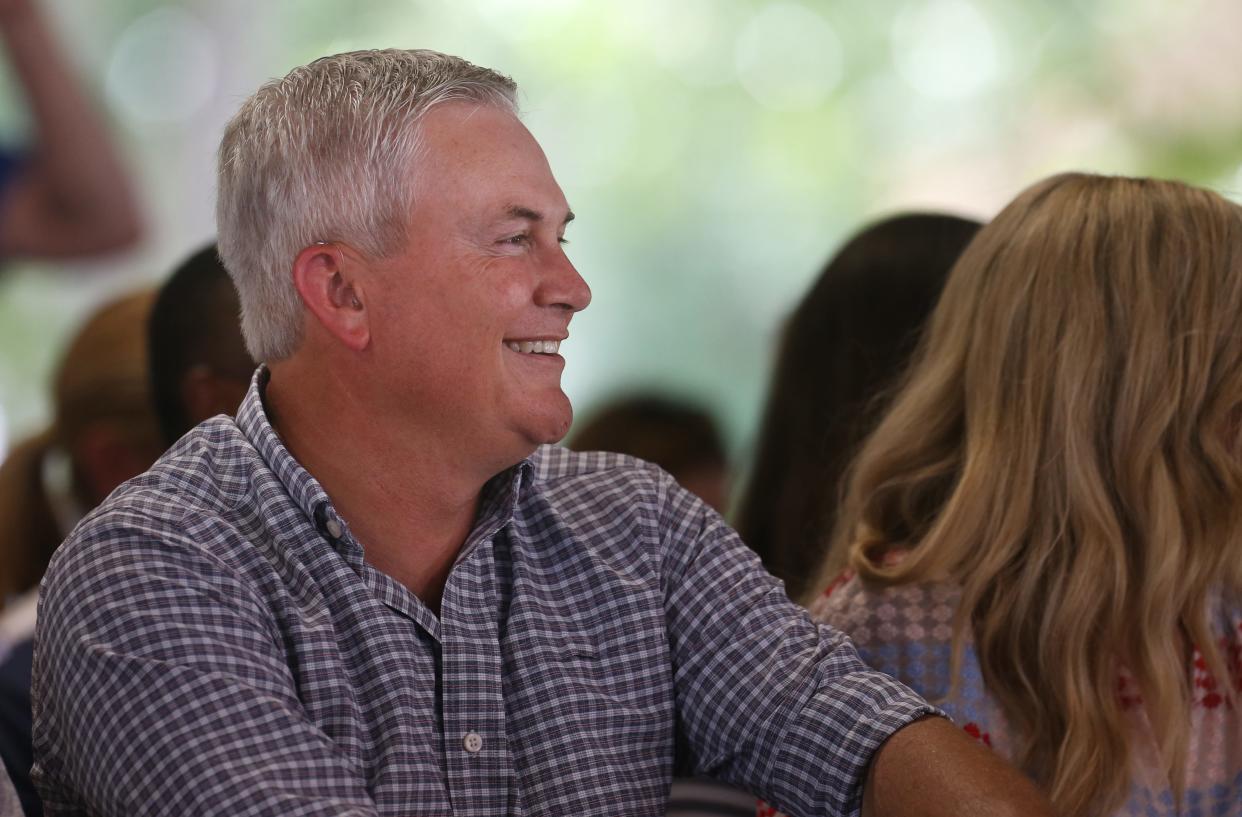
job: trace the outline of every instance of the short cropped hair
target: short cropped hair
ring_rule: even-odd
[[[342,240],[374,258],[389,257],[405,246],[415,181],[411,168],[419,149],[417,122],[433,107],[444,102],[463,101],[490,105],[517,113],[515,83],[508,77],[453,56],[426,50],[380,50],[345,53],[322,58],[263,85],[227,124],[219,152],[217,217],[219,253],[238,290],[242,311],[242,331],[250,354],[259,361],[284,359],[294,352],[301,340],[302,307],[291,278],[292,261],[302,249],[319,240]]]
[[[241,359],[238,338],[238,299],[229,277],[218,256],[216,244],[211,243],[196,251],[179,265],[161,288],[151,311],[148,326],[149,354],[152,398],[165,445],[170,446],[195,425],[197,419],[190,416],[181,391],[182,382],[187,372],[196,365],[206,364],[216,372],[244,380],[253,367],[253,362]]]

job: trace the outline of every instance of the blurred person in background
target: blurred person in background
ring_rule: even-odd
[[[810,590],[827,549],[836,514],[845,467],[885,409],[890,389],[898,382],[953,263],[981,225],[977,221],[936,213],[910,213],[884,219],[861,230],[833,257],[785,324],[751,470],[736,515],[738,533],[760,556],[768,570],[785,581],[788,594],[796,600]]]
[[[812,605],[818,619],[851,635],[865,659],[936,700],[973,736],[1022,768],[1047,791],[1060,815],[1242,815],[1242,411],[1242,208],[1208,191],[1174,182],[1067,174],[1042,181],[1022,193],[979,233],[953,269],[907,379],[852,468],[834,543],[849,553],[849,571],[820,581],[829,590]]]
[[[40,813],[38,799],[30,783],[31,745],[30,699],[31,639],[34,629],[37,586],[53,552],[86,512],[100,503],[117,485],[149,468],[163,449],[154,415],[149,386],[146,326],[155,294],[146,290],[113,301],[92,314],[70,343],[57,368],[53,389],[54,421],[48,430],[15,446],[0,468],[0,667],[0,754],[20,794],[27,816]]]
[[[139,238],[141,224],[131,185],[103,120],[92,107],[78,83],[36,0],[0,0],[0,38],[14,75],[28,105],[34,128],[32,143],[18,149],[0,148],[0,257],[65,258],[87,256],[128,247]]]
[[[201,421],[219,414],[234,415],[244,396],[255,366],[245,347],[240,324],[240,306],[236,291],[212,243],[198,250],[180,264],[159,291],[149,322],[151,389],[164,443],[170,446]]]
[[[109,303],[93,314],[70,342],[57,367],[53,382],[54,423],[45,431],[13,447],[0,469],[0,593],[5,602],[36,587],[54,550],[82,516],[106,497],[118,484],[148,468],[162,451],[148,384],[147,321],[154,299],[154,292],[142,291]]]
[[[653,394],[637,394],[607,402],[573,433],[567,445],[573,451],[603,451],[625,454],[659,465],[683,486],[718,512],[724,515],[729,493],[729,476],[726,451],[718,425],[710,413],[703,408]]]

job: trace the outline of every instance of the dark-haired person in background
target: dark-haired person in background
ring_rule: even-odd
[[[756,449],[755,462],[737,511],[737,531],[773,574],[785,581],[790,598],[800,599],[819,570],[833,526],[842,474],[854,451],[883,413],[886,392],[899,378],[955,260],[980,227],[979,222],[944,214],[910,213],[875,222],[855,235],[829,262],[789,319],[781,342]]]
[[[215,243],[211,243],[184,260],[161,288],[150,316],[149,329],[152,395],[165,444],[170,445],[198,423],[217,414],[234,414],[244,395],[255,366],[244,345],[240,327],[240,306],[235,288],[219,258]]]

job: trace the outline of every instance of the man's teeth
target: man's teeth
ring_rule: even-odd
[[[559,349],[560,342],[555,340],[537,340],[535,341],[507,342],[507,346],[513,351],[526,354],[556,354]]]

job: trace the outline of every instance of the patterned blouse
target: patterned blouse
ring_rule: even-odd
[[[850,634],[862,658],[871,666],[896,677],[939,706],[972,737],[1012,760],[1015,741],[997,704],[985,689],[973,644],[966,642],[958,686],[949,696],[953,620],[961,591],[952,584],[915,584],[872,590],[847,571],[809,607],[816,619]],[[1192,726],[1186,769],[1186,787],[1181,810],[1177,810],[1170,781],[1156,760],[1153,740],[1141,741],[1135,755],[1129,796],[1113,817],[1242,817],[1242,713],[1230,705],[1197,649],[1193,657],[1194,702],[1190,715]],[[1242,693],[1242,603],[1220,604],[1213,621],[1234,688]],[[1132,677],[1122,671],[1117,688],[1137,734],[1150,736],[1150,727]],[[779,817],[780,812],[761,802],[758,817]]]

